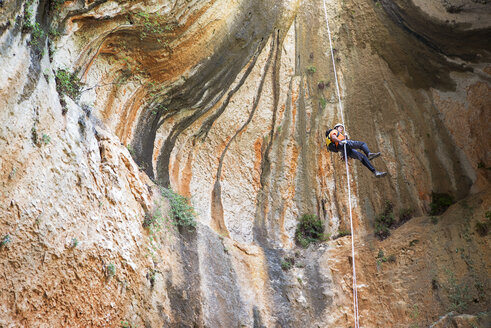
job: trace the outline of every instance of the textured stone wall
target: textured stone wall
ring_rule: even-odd
[[[40,2],[0,1],[0,313],[0,327],[144,327],[353,327],[351,237],[333,238],[350,227],[344,164],[337,154],[325,152],[324,131],[341,120],[326,29],[322,0],[258,1],[95,1]],[[479,234],[477,224],[488,224],[491,196],[489,191],[491,94],[488,1],[389,1],[353,0],[327,2],[346,125],[351,138],[366,141],[372,150],[384,153],[373,165],[390,174],[378,180],[357,161],[350,160],[350,170],[360,306],[360,323],[362,327],[459,326],[487,327],[490,296],[489,234]],[[167,186],[190,198],[199,223],[196,230],[178,229],[169,223],[168,204],[157,185]],[[374,218],[390,200],[397,211],[411,207],[416,217],[395,230],[387,240],[379,241],[373,235]],[[314,213],[325,223],[326,242],[303,249],[295,245],[294,234],[299,215]],[[432,192],[449,193],[459,202],[441,216],[427,216]],[[80,79],[80,93],[63,90],[63,69]],[[144,228],[145,219],[152,215],[161,220],[161,230]],[[295,259],[292,269],[284,270],[285,258]]]

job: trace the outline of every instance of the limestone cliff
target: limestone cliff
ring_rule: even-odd
[[[353,327],[351,235],[343,236],[350,229],[346,173],[339,155],[325,151],[324,131],[341,120],[322,0],[184,0],[126,1],[0,0],[0,327]],[[490,234],[491,102],[491,2],[484,0],[326,0],[347,130],[352,139],[363,140],[383,155],[372,163],[389,175],[378,180],[357,161],[349,161],[361,327],[489,327],[491,290]],[[324,224],[325,241],[303,248],[295,242],[295,230],[300,216],[315,213]],[[177,225],[165,187],[189,198],[198,223],[196,228]],[[382,211],[401,217],[384,240],[375,237],[376,221]],[[454,203],[444,212],[434,211],[436,194],[450,194]]]

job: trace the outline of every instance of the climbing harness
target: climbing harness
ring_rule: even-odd
[[[347,158],[347,154],[346,145],[344,145],[344,156],[347,175],[348,192],[349,208],[351,235],[352,259],[353,277],[353,298],[354,324],[354,328],[359,328],[359,321],[358,304],[357,289],[355,261],[354,242],[354,233],[352,215],[351,193],[350,188],[350,178],[348,165]],[[341,100],[335,62],[330,30],[329,25],[328,17],[327,15],[326,0],[323,0],[324,10],[325,17],[329,40],[330,49],[337,93],[339,106],[340,107],[342,123],[345,128],[345,124],[343,112],[343,106]]]
[[[326,144],[328,152],[337,152],[339,151],[337,148],[336,144],[331,139],[331,135],[330,137],[331,131],[334,129],[329,129],[326,133]],[[339,135],[339,131],[336,136],[337,138]]]

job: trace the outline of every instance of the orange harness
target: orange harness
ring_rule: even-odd
[[[330,132],[329,136],[329,140],[332,142],[333,142],[332,139],[331,139],[334,134],[336,134],[337,139],[340,140],[340,141],[345,139],[345,136],[335,129],[334,129]],[[334,142],[336,146],[336,149],[338,146],[338,142]]]

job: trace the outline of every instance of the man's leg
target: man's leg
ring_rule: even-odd
[[[361,141],[351,140],[347,140],[347,146],[352,149],[357,149],[361,150],[367,155],[370,153],[369,149],[366,143]]]
[[[349,149],[347,152],[348,156],[352,158],[360,160],[363,164],[365,166],[377,177],[382,177],[386,175],[388,173],[384,172],[378,171],[374,168],[369,160],[366,156],[359,152],[353,149]]]
[[[352,158],[356,159],[362,162],[363,165],[368,168],[371,172],[375,172],[376,171],[372,164],[371,163],[365,155],[353,149],[351,149],[347,151],[348,156]]]
[[[377,157],[380,156],[380,152],[376,153],[371,153],[366,143],[361,141],[352,140],[348,140],[347,143],[347,147],[351,148],[352,149],[358,149],[363,151],[368,158],[368,159],[372,159]]]

